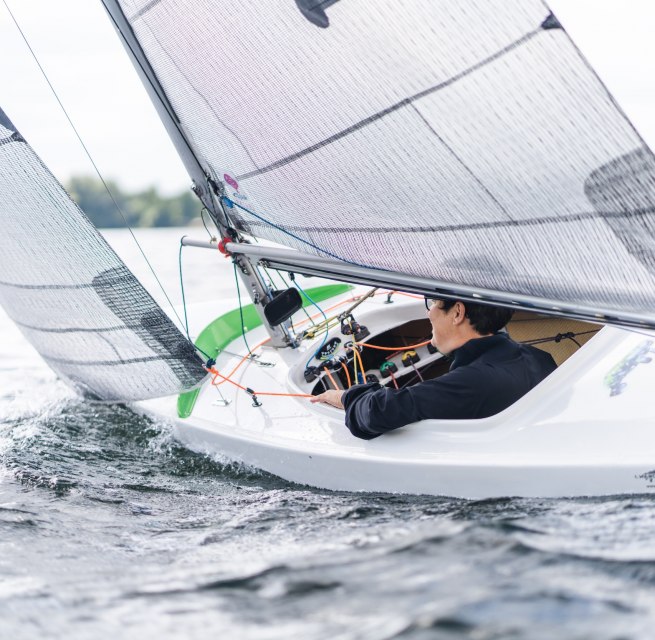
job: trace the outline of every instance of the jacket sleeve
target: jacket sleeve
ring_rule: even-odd
[[[346,425],[354,436],[364,439],[372,439],[386,432],[423,419],[454,419],[470,417],[475,414],[484,392],[479,383],[466,366],[438,378],[399,390],[382,387],[377,383],[352,387],[344,395],[342,399],[346,413]]]

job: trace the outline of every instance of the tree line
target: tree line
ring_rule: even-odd
[[[199,201],[190,191],[169,197],[162,196],[154,187],[135,193],[126,193],[112,180],[105,181],[111,193],[111,197],[101,181],[92,177],[73,177],[66,186],[67,191],[97,228],[124,228],[127,224],[131,227],[154,227],[185,226],[195,219],[200,217],[201,205]],[[118,210],[116,204],[120,207],[125,219]]]

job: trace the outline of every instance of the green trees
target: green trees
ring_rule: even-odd
[[[176,196],[168,197],[161,196],[156,189],[151,188],[141,192],[129,194],[124,193],[114,181],[106,181],[116,205],[100,180],[90,177],[73,177],[66,186],[67,191],[96,226],[100,228],[108,228],[125,227],[125,221],[117,209],[116,204],[120,207],[129,225],[134,227],[177,226],[185,226],[192,220],[199,217],[201,208],[199,200],[189,191]]]

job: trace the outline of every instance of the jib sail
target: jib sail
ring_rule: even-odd
[[[195,350],[108,245],[18,132],[4,113],[0,110],[0,267],[0,304],[48,364],[65,379],[81,390],[101,400],[136,400],[168,395],[194,387],[206,376],[201,361]]]

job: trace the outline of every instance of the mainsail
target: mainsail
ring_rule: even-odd
[[[81,390],[101,400],[135,400],[164,396],[194,387],[206,376],[201,361],[194,349],[109,246],[17,131],[4,112],[0,109],[0,222],[3,232],[3,249],[0,253],[0,303],[47,363],[59,374]]]
[[[102,0],[114,17],[121,11],[131,38],[135,36],[167,98],[166,106],[207,175],[222,185],[230,201],[233,223],[248,233],[317,255],[402,274],[587,307],[618,315],[625,312],[653,318],[655,307],[655,158],[545,3],[540,0],[379,0],[375,2],[291,0],[200,2],[196,0]]]

